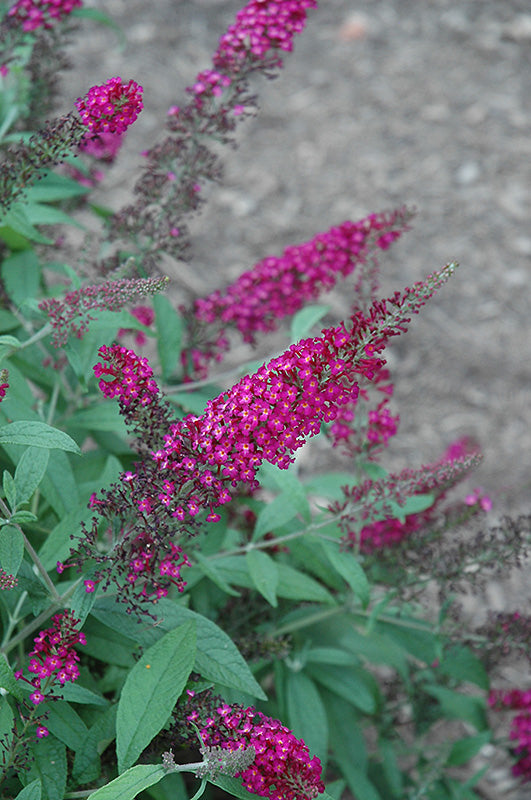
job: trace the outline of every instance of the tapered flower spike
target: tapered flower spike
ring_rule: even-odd
[[[240,276],[234,283],[203,298],[198,298],[190,309],[182,309],[188,324],[189,344],[182,354],[182,364],[186,376],[195,379],[206,377],[210,362],[219,362],[229,345],[227,335],[229,330],[236,329],[246,343],[254,344],[256,333],[266,333],[277,329],[282,319],[292,315],[356,271],[355,292],[367,290],[369,304],[374,298],[377,288],[370,276],[364,276],[364,266],[371,261],[371,274],[375,271],[376,254],[381,250],[385,250],[408,229],[413,212],[405,207],[391,212],[372,214],[357,222],[347,221],[318,234],[309,241],[286,248],[282,256],[268,256]]]

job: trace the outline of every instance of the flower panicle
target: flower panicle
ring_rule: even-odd
[[[405,207],[388,213],[372,214],[357,222],[347,221],[318,234],[308,242],[286,248],[280,257],[268,256],[240,276],[232,285],[195,301],[190,309],[182,309],[189,322],[190,343],[182,354],[182,365],[188,379],[206,378],[211,361],[219,362],[229,345],[227,335],[228,329],[236,329],[245,342],[255,345],[255,334],[277,330],[280,320],[297,312],[307,303],[314,301],[324,292],[331,290],[339,280],[347,277],[357,269],[363,269],[369,261],[374,261],[377,250],[385,250],[406,231],[413,212]],[[370,287],[371,299],[376,292],[377,283],[373,277]],[[364,278],[363,274],[357,278],[355,292],[359,291]]]
[[[167,287],[168,277],[157,278],[126,278],[83,287],[66,293],[63,298],[47,298],[39,303],[39,309],[47,314],[53,327],[52,343],[57,348],[64,346],[71,334],[80,340],[86,332],[90,322],[96,318],[90,312],[100,310],[118,311],[139,298],[159,293]]]

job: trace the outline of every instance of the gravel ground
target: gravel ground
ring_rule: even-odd
[[[391,362],[396,380],[396,407],[401,415],[401,428],[389,452],[388,464],[397,467],[435,460],[451,440],[470,433],[482,443],[486,460],[475,478],[493,498],[496,514],[530,512],[531,418],[529,387],[531,368],[529,275],[531,271],[531,9],[528,0],[429,0],[322,0],[277,81],[257,81],[261,113],[241,127],[238,150],[227,154],[225,182],[212,191],[209,206],[195,224],[193,273],[205,293],[269,254],[278,254],[287,245],[305,240],[336,223],[406,203],[419,209],[413,228],[381,261],[383,295],[416,281],[453,258],[462,264],[455,277],[425,309],[408,334],[393,345]],[[137,79],[145,88],[145,109],[129,135],[124,151],[98,196],[115,209],[126,202],[140,162],[138,152],[154,143],[169,106],[184,100],[184,88],[208,64],[218,38],[240,6],[238,0],[155,0],[109,0],[95,3],[124,28],[128,46],[122,51],[113,32],[85,22],[72,53],[77,68],[65,77],[65,97],[76,97],[94,84],[116,74]],[[530,595],[524,577],[489,588],[487,601],[499,609],[515,598],[524,609]],[[529,798],[529,792],[510,794],[510,784],[497,783],[496,797]],[[178,275],[179,267],[168,264],[170,274]]]

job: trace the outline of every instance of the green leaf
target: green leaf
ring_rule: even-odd
[[[84,740],[76,751],[72,773],[72,777],[79,785],[97,780],[101,772],[100,755],[113,740],[115,735],[117,704],[111,706],[97,717],[96,721],[89,730]]]
[[[49,450],[42,448],[30,446],[23,454],[16,468],[14,479],[17,493],[17,505],[25,502],[30,499],[42,480],[47,468],[49,457]]]
[[[0,445],[9,444],[24,445],[48,448],[52,449],[56,448],[64,451],[81,454],[78,446],[70,436],[64,432],[42,422],[36,421],[18,421],[7,424],[0,429]]]
[[[278,529],[294,518],[299,515],[299,505],[289,493],[282,493],[268,503],[261,511],[258,516],[253,534],[253,542],[265,535],[264,534]]]
[[[395,623],[380,620],[376,621],[376,630],[387,635],[391,639],[395,641],[398,645],[416,658],[425,663],[430,664],[441,656],[439,639],[432,632],[430,624],[420,619],[403,616],[397,616]]]
[[[188,622],[169,632],[145,652],[129,673],[121,693],[117,716],[117,752],[119,771],[129,767],[167,722],[169,716],[187,681],[194,664],[196,647],[195,626],[193,622]]]
[[[361,772],[366,774],[368,763],[367,749],[360,721],[360,713],[351,704],[347,703],[337,695],[325,689],[321,693],[328,716],[328,723],[330,734],[330,743],[332,756],[341,766],[344,773],[343,765],[355,768]]]
[[[288,724],[298,738],[302,738],[308,746],[311,754],[315,754],[325,763],[328,749],[328,723],[326,711],[319,692],[311,678],[303,672],[288,671],[285,683],[286,707],[288,718]]]
[[[488,725],[486,713],[486,705],[484,699],[474,696],[467,695],[439,686],[425,686],[423,691],[437,699],[440,705],[443,716],[452,719],[461,719],[470,724],[479,731],[487,729]]]
[[[0,695],[0,738],[2,741],[11,740],[14,718],[13,712],[7,700],[4,696]],[[1,661],[8,669],[7,664],[2,657]],[[3,751],[3,755],[5,755],[5,751]]]
[[[24,510],[19,510],[14,513],[10,519],[13,523],[17,523],[20,525],[37,521],[37,517],[31,512]]]
[[[311,330],[331,309],[328,305],[312,305],[306,306],[294,315],[291,325],[291,339],[294,343],[308,336]]]
[[[5,332],[19,327],[20,323],[18,319],[9,311],[5,309],[0,309],[0,331]]]
[[[11,525],[5,525],[0,530],[0,563],[3,569],[9,574],[15,576],[17,575],[23,558],[24,548],[24,540],[23,535],[18,529]]]
[[[40,490],[57,515],[61,518],[70,512],[72,508],[79,506],[80,500],[77,486],[69,460],[64,450],[54,449],[50,453],[47,472],[41,483]]]
[[[41,244],[53,244],[52,240],[42,235],[30,222],[22,205],[14,203],[8,212],[0,218],[0,236],[12,250],[20,250],[24,253],[31,253],[35,255],[33,250],[26,250],[29,241]]]
[[[40,779],[36,779],[22,789],[16,797],[15,800],[41,800],[42,794],[42,790],[41,783]]]
[[[296,471],[296,465],[292,465],[288,470],[281,470],[276,466],[264,461],[261,466],[258,473],[257,478],[261,485],[267,488],[276,489],[280,489],[288,505],[293,506],[297,509],[298,514],[308,523],[311,519],[311,512],[307,496],[307,490],[300,480]]]
[[[63,700],[59,700],[48,704],[46,726],[52,734],[70,749],[75,751],[81,746],[87,735],[88,731],[86,725],[76,711],[71,707],[69,703]]]
[[[382,757],[381,762],[381,766],[387,782],[392,792],[392,797],[399,797],[403,796],[403,776],[399,766],[395,747],[392,741],[384,739],[380,739],[379,744],[380,753]]]
[[[349,585],[353,592],[358,597],[364,608],[366,608],[370,599],[370,585],[363,569],[354,555],[349,551],[339,552],[338,545],[333,542],[322,540],[321,544],[328,560]]]
[[[0,687],[4,689],[20,701],[23,699],[23,694],[21,690],[20,685],[14,676],[14,673],[4,658],[0,658]],[[0,701],[7,704],[4,698],[0,697]]]
[[[460,766],[469,762],[482,748],[486,744],[492,739],[492,731],[487,730],[482,733],[455,741],[452,746],[451,750],[446,762],[447,766]]]
[[[64,224],[74,226],[81,229],[86,229],[80,222],[60,209],[49,205],[38,203],[26,203],[25,210],[30,223],[34,225],[41,225],[45,224],[49,225]]]
[[[193,557],[202,573],[224,592],[232,596],[240,596],[240,592],[232,588],[223,578],[218,572],[215,567],[215,563],[204,557],[200,551],[195,551]]]
[[[55,568],[58,561],[65,560],[69,554],[71,548],[75,546],[75,542],[71,540],[71,534],[79,531],[82,520],[87,521],[90,519],[91,509],[77,508],[62,518],[45,540],[39,552],[39,557],[44,566],[47,570],[51,570]]]
[[[444,654],[444,658],[440,663],[438,667],[438,671],[460,682],[468,682],[476,685],[487,692],[489,688],[489,677],[482,662],[467,648],[459,645],[456,645],[449,648]]]
[[[354,766],[347,764],[341,763],[342,770],[351,790],[355,795],[356,800],[382,800],[381,796],[367,776]]]
[[[70,702],[89,705],[102,706],[106,707],[109,705],[109,701],[105,698],[99,695],[87,688],[82,686],[77,683],[66,683],[61,688],[61,694],[64,699]]]
[[[321,539],[311,533],[306,533],[303,537],[290,541],[289,548],[295,566],[299,566],[330,588],[338,591],[343,588],[343,580],[324,557],[321,545]],[[328,532],[328,526],[320,529],[320,533],[326,536]],[[330,535],[334,535],[333,531]]]
[[[90,190],[90,188],[83,186],[77,181],[64,175],[52,172],[48,172],[35,184],[28,189],[27,196],[29,202],[49,202],[62,200],[87,194]]]
[[[252,582],[256,588],[269,603],[275,608],[278,604],[276,595],[279,579],[279,573],[277,565],[273,559],[267,554],[259,550],[251,550],[246,555],[246,560]]]
[[[166,296],[159,294],[152,298],[153,307],[155,311],[157,332],[157,348],[164,380],[168,379],[174,372],[179,361],[182,347],[183,319],[174,309],[170,301]]]
[[[356,484],[354,477],[351,473],[345,472],[332,472],[307,479],[304,484],[308,492],[314,495],[320,496],[334,500],[340,500],[344,498],[343,487],[349,487]]]
[[[14,479],[10,472],[4,469],[3,476],[3,490],[8,504],[11,510],[14,511],[16,507],[16,488]]]
[[[92,615],[108,626],[131,638],[143,646],[149,646],[159,639],[164,633],[190,620],[195,620],[197,633],[197,650],[194,668],[204,679],[265,700],[266,696],[230,637],[213,622],[205,617],[165,598],[159,600],[157,607],[160,618],[157,626],[141,627],[111,597],[99,597],[92,610]]]
[[[359,659],[353,654],[339,648],[323,647],[315,647],[307,651],[306,657],[307,663],[324,664],[330,664],[338,666],[348,666],[359,663]]]
[[[241,800],[259,800],[259,796],[251,792],[244,788],[241,782],[241,778],[236,778],[223,775],[219,775],[214,778],[208,778],[209,782],[225,791],[228,794]],[[319,799],[324,796],[319,795]]]
[[[154,785],[164,777],[166,773],[164,769],[161,765],[138,765],[131,768],[105,786],[90,794],[88,800],[133,800],[142,791],[150,786]]]
[[[277,565],[279,572],[279,582],[277,592],[279,597],[295,600],[303,600],[335,604],[334,599],[330,593],[316,581],[309,576],[284,564],[280,563]]]
[[[33,755],[33,761],[29,766],[28,779],[41,779],[43,800],[56,800],[63,797],[66,786],[67,770],[66,751],[65,746],[52,735],[30,743],[30,749]]]
[[[95,619],[90,615],[82,627],[88,643],[83,647],[83,653],[106,663],[130,669],[135,663],[133,655],[137,644],[133,639],[126,637]]]
[[[346,668],[332,665],[322,665],[318,668],[307,665],[307,672],[318,682],[334,693],[348,701],[365,714],[371,715],[376,713],[379,703],[379,690],[376,682],[372,675],[363,668],[354,666]]]
[[[26,250],[14,254],[5,259],[2,264],[2,275],[8,295],[17,306],[21,306],[30,298],[34,298],[38,293],[40,282],[40,265],[36,253],[32,250]]]
[[[104,431],[112,431],[124,437],[127,435],[127,429],[124,421],[120,414],[116,401],[104,401],[89,408],[84,409],[73,414],[71,418],[70,423],[73,428],[78,427],[89,430]]]

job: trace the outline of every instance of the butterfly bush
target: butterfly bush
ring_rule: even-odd
[[[161,273],[166,256],[187,261],[190,245],[189,218],[203,207],[209,184],[222,179],[219,145],[233,144],[236,127],[258,109],[250,81],[256,73],[275,78],[316,0],[249,0],[220,39],[211,61],[186,89],[185,101],[168,109],[165,136],[145,151],[132,202],[114,213],[80,199],[78,208],[106,217],[101,236],[86,235],[81,249],[83,278],[59,290],[48,273],[69,271],[60,260],[38,264],[39,298],[30,297],[28,320],[12,287],[11,261],[2,276],[7,327],[0,356],[15,359],[12,376],[0,371],[6,449],[17,444],[18,404],[28,403],[31,422],[49,441],[74,453],[78,439],[84,464],[72,466],[64,454],[27,451],[13,473],[4,470],[0,539],[0,590],[20,593],[9,606],[2,656],[16,651],[17,671],[2,672],[2,683],[14,682],[18,717],[0,741],[4,771],[13,786],[26,765],[23,744],[35,727],[27,752],[67,745],[73,757],[50,759],[50,772],[64,761],[69,794],[91,793],[106,781],[110,799],[131,788],[132,769],[158,781],[168,771],[189,771],[212,782],[220,774],[239,778],[243,789],[271,800],[314,800],[324,792],[322,759],[328,755],[325,718],[357,729],[354,748],[363,747],[362,727],[370,744],[367,770],[351,770],[352,743],[330,740],[331,770],[344,773],[351,795],[379,796],[374,773],[399,774],[402,794],[456,788],[435,760],[422,756],[438,689],[452,693],[463,677],[450,669],[456,663],[486,694],[488,686],[468,649],[452,658],[456,635],[442,632],[449,596],[472,562],[493,570],[519,563],[531,539],[528,520],[516,520],[453,543],[446,534],[461,521],[481,520],[493,503],[483,488],[468,488],[452,503],[448,495],[482,462],[479,446],[464,437],[452,443],[440,458],[418,467],[386,472],[376,461],[398,432],[399,416],[390,408],[395,386],[384,350],[456,270],[455,262],[385,299],[379,299],[379,257],[409,229],[413,211],[405,207],[335,224],[277,255],[267,255],[230,284],[204,296],[192,296],[183,277],[177,314],[166,296],[138,303],[161,293],[169,282]],[[117,76],[90,88],[68,115],[47,120],[43,102],[38,132],[6,148],[0,179],[0,205],[17,217],[34,182],[69,156],[81,155],[60,168],[90,189],[118,155],[128,129],[143,109],[143,86]],[[81,0],[17,0],[1,23],[0,72],[6,79],[48,84],[47,48]],[[343,319],[305,337],[201,397],[196,391],[238,340],[253,348],[310,304],[337,288],[352,299]],[[517,776],[531,778],[530,692],[495,690],[490,696],[491,708],[516,711],[511,730]],[[332,474],[309,491],[293,466],[303,446],[319,435],[330,457],[348,464],[351,480]],[[514,615],[476,628],[469,647],[509,653],[508,639],[516,639],[519,654],[528,650],[529,624]],[[97,352],[86,332],[98,313],[128,309],[144,330],[138,332],[123,313]],[[436,627],[427,621],[416,602],[426,582],[437,584],[442,605]],[[202,763],[176,765],[171,749],[162,755],[162,765],[146,764],[152,754],[181,745],[200,751]],[[137,348],[147,345],[145,329],[153,327],[163,379],[156,378],[154,347],[147,358],[122,343],[131,334]],[[148,657],[130,665],[131,646],[107,647],[110,628],[138,643]],[[212,694],[212,683],[265,700],[260,709]],[[101,718],[92,707],[71,718],[68,696],[97,698],[103,709]],[[98,420],[100,398],[116,403],[130,438],[127,448],[106,403]],[[184,618],[198,634],[184,637],[178,652],[167,655]],[[70,473],[89,513],[70,507]],[[22,644],[51,616],[51,624],[35,637],[26,667]],[[412,709],[407,733],[416,748],[401,738],[403,708]],[[272,467],[283,471],[275,480],[282,491],[270,500]],[[34,96],[17,130],[38,111]],[[162,652],[171,681],[156,675]],[[29,272],[34,267],[24,249],[15,255]],[[43,791],[60,794],[42,771]],[[314,704],[292,710],[299,693]],[[22,547],[33,567],[16,562]],[[370,665],[381,657],[386,679]],[[126,715],[139,704],[141,724]],[[164,721],[154,721],[164,695]],[[118,739],[101,759],[101,744]],[[334,691],[348,683],[353,697]],[[425,692],[431,703],[419,703],[416,692]],[[33,51],[25,63],[20,42]],[[23,391],[21,373],[31,361]],[[91,789],[75,792],[75,781]]]

